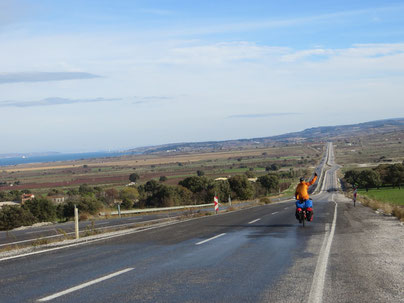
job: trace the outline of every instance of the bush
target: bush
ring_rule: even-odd
[[[67,218],[75,217],[74,216],[74,205],[76,204],[77,207],[79,211],[79,213],[87,213],[93,215],[95,215],[103,206],[103,204],[99,201],[93,197],[87,197],[73,196],[75,197],[70,197],[68,201],[63,206],[63,216]]]
[[[392,215],[393,215],[398,218],[402,221],[404,221],[404,207],[400,206],[396,206],[393,208]]]
[[[254,188],[245,175],[237,175],[232,177],[228,180],[231,189],[234,194],[235,194],[235,198],[237,198],[241,200],[247,200],[253,198],[255,193]]]
[[[247,177],[248,178],[255,178],[255,173],[253,171],[249,170],[245,172],[245,174]]]
[[[52,202],[45,198],[34,198],[34,199],[26,201],[22,208],[27,210],[36,218],[38,222],[51,222],[56,220],[56,207]]]
[[[133,201],[139,198],[139,194],[138,190],[134,187],[126,187],[120,191],[119,194],[119,198],[123,200],[128,199],[126,200],[131,200]]]
[[[133,208],[134,202],[132,200],[125,198],[124,198],[121,204],[121,208],[124,209],[129,209]]]
[[[262,203],[266,204],[270,204],[271,202],[271,200],[267,197],[263,197],[265,198],[261,198],[260,201]]]
[[[86,184],[82,184],[81,186],[80,184],[79,190],[79,194],[83,196],[93,195],[92,194],[94,193],[94,189],[88,185]]]
[[[137,182],[140,178],[140,177],[137,173],[133,173],[129,175],[129,180],[132,182]]]
[[[279,179],[277,175],[263,175],[265,176],[260,176],[257,181],[267,192],[267,194],[272,190],[278,190],[279,188]]]
[[[0,211],[0,230],[10,230],[22,226],[28,226],[36,223],[36,218],[26,209],[22,208],[19,206],[4,206]]]

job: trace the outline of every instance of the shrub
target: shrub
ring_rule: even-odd
[[[262,203],[266,204],[270,204],[271,202],[271,200],[267,197],[263,197],[265,198],[261,198],[260,201]]]
[[[33,224],[36,222],[36,218],[27,210],[18,206],[4,206],[0,211],[0,230],[10,230],[22,226],[28,226]]]
[[[402,221],[404,221],[404,207],[400,206],[396,206],[393,208],[392,215],[393,215],[398,218]]]
[[[232,177],[228,180],[231,189],[234,193],[236,198],[238,198],[241,200],[247,200],[253,198],[255,193],[254,188],[245,175],[237,175]]]
[[[255,178],[255,175],[253,171],[249,170],[245,172],[245,174],[247,177],[248,178]]]
[[[76,196],[69,198],[69,200],[63,206],[63,216],[67,218],[74,217],[74,205],[76,204],[77,207],[79,211],[79,213],[87,213],[93,215],[95,215],[103,206],[103,204],[99,201],[93,197],[83,197]]]
[[[45,198],[34,198],[34,199],[26,201],[22,208],[27,210],[36,218],[38,222],[42,222],[55,221],[56,217],[56,207],[52,202]]]
[[[277,175],[266,175],[259,177],[257,181],[267,192],[268,193],[272,190],[277,190],[279,187],[279,179]]]
[[[119,194],[119,198],[123,200],[127,199],[128,200],[133,200],[131,201],[138,199],[139,195],[139,194],[138,190],[134,187],[126,187],[120,191]]]
[[[133,207],[134,203],[132,200],[125,198],[124,198],[121,204],[122,209],[131,209]]]
[[[129,180],[132,182],[137,182],[140,178],[140,177],[137,173],[133,173],[129,175]]]

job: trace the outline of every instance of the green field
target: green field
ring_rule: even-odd
[[[404,188],[400,190],[401,189],[395,188],[383,188],[379,189],[369,189],[368,193],[366,190],[359,190],[358,193],[359,195],[363,195],[375,200],[377,200],[383,202],[387,202],[399,205],[404,205]]]

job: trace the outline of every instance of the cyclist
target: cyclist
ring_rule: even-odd
[[[312,207],[312,201],[309,196],[308,191],[309,186],[313,185],[317,179],[317,173],[315,173],[313,178],[310,182],[306,182],[305,183],[304,178],[300,178],[300,182],[297,186],[295,193],[296,205],[296,217],[299,221],[300,223],[300,219],[298,213],[298,208],[303,209],[310,209],[307,213],[307,219],[312,222],[312,214],[313,216]]]

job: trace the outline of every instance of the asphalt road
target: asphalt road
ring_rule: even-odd
[[[42,226],[32,226],[21,229],[16,229],[9,231],[0,231],[0,249],[6,247],[18,245],[17,246],[29,245],[40,239],[48,239],[63,238],[67,235],[75,236],[74,221],[69,221],[64,223],[53,224]],[[159,212],[140,215],[124,216],[121,218],[116,217],[107,219],[87,220],[79,222],[79,230],[81,234],[94,229],[102,231],[106,231],[119,228],[130,228],[146,223],[153,223],[150,221],[161,221],[167,219],[171,219],[189,214],[190,210],[186,209],[180,210]],[[205,208],[191,209],[192,213],[208,211],[213,211],[213,207],[209,208]],[[254,201],[245,201],[238,204],[239,205],[247,206],[254,203]],[[220,210],[222,211],[227,209],[229,205],[221,205]]]
[[[30,227],[22,229],[16,229],[9,231],[0,231],[0,249],[9,246],[20,245],[18,246],[29,245],[39,239],[49,239],[62,238],[66,235],[74,235],[75,233],[73,220],[65,223],[54,224],[43,226]],[[166,219],[181,216],[189,210],[171,211],[168,212],[130,216],[124,216],[121,218],[98,219],[93,221],[87,220],[79,222],[79,229],[82,234],[87,229],[97,229],[106,230],[116,228],[129,228],[137,224],[162,219]],[[328,144],[326,150],[317,170],[320,173],[328,160],[330,150]],[[318,180],[309,191],[311,193],[315,190],[318,184]],[[222,210],[226,210],[229,205],[223,205],[219,208]],[[198,209],[201,211],[210,211],[213,209]],[[250,202],[243,202],[244,205],[252,203]],[[199,211],[194,208],[194,212]],[[279,199],[284,201],[284,198]]]
[[[303,227],[294,218],[294,201],[289,201],[204,217],[128,235],[31,256],[0,260],[0,302],[232,302],[402,302],[404,285],[401,270],[403,266],[401,241],[403,237],[402,226],[392,219],[383,217],[362,206],[353,208],[350,202],[334,191],[337,186],[333,158],[331,149],[329,162],[331,168],[327,173],[321,192],[313,196],[314,204],[314,221]],[[377,237],[383,230],[376,228],[390,223],[388,230],[398,233],[390,243],[388,237],[383,237],[383,254],[377,254],[377,241],[368,241],[370,236]]]

